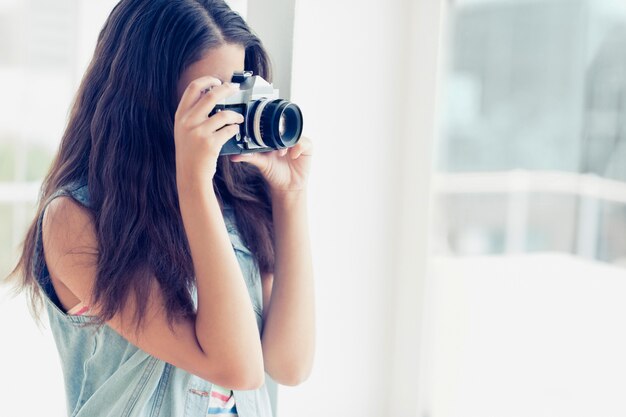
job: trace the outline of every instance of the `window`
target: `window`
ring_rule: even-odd
[[[434,182],[433,257],[431,265],[427,341],[429,357],[427,413],[430,417],[488,415],[511,416],[534,415],[622,415],[626,410],[618,392],[626,387],[621,376],[626,369],[623,353],[626,339],[617,333],[626,310],[620,296],[626,289],[626,62],[623,52],[626,42],[626,9],[621,2],[588,0],[512,1],[480,1],[458,0],[451,7],[447,73],[444,83],[446,95]]]

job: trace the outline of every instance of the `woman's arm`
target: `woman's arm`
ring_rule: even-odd
[[[312,368],[315,346],[315,315],[313,273],[308,227],[306,201],[307,183],[313,152],[313,144],[308,137],[302,136],[295,146],[265,153],[253,153],[230,156],[231,161],[250,163],[258,168],[268,183],[271,192],[275,239],[275,255],[274,274],[267,274],[262,277],[264,300],[264,322],[262,338],[263,356],[267,373],[278,382],[284,385],[297,385],[308,377]]]
[[[261,343],[255,315],[242,272],[233,250],[217,199],[212,186],[203,186],[199,182],[197,187],[180,187],[179,198],[182,217],[192,256],[197,284],[198,303],[195,327],[198,341],[205,351],[215,357],[223,358],[225,364],[230,363],[237,366],[232,372],[247,375],[254,381],[263,381],[263,363]]]
[[[274,193],[272,197],[273,205],[273,216],[275,231],[275,250],[276,256],[274,274],[262,278],[267,283],[272,284],[271,301],[264,312],[266,319],[263,329],[262,342],[265,369],[272,378],[284,385],[296,385],[304,381],[310,374],[313,362],[315,346],[315,314],[313,270],[309,238],[306,201],[306,190],[295,193]]]

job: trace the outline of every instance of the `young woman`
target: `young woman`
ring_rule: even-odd
[[[28,292],[35,312],[44,303],[62,363],[70,416],[201,416],[217,414],[270,417],[271,412],[264,380],[265,372],[280,384],[297,385],[310,375],[314,353],[314,291],[306,208],[307,180],[312,152],[312,142],[305,136],[292,148],[246,156],[219,156],[222,145],[234,135],[243,117],[227,110],[208,117],[216,103],[238,90],[230,81],[235,71],[249,70],[270,80],[270,63],[262,45],[243,20],[222,1],[192,0],[123,0],[113,9],[100,34],[94,56],[81,85],[56,158],[42,186],[39,208],[25,240],[22,256],[15,270],[19,288]]]

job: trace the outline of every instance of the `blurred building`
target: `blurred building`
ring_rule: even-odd
[[[432,240],[435,254],[431,263],[425,331],[427,396],[422,416],[441,417],[500,416],[570,416],[585,417],[626,415],[623,400],[626,339],[620,331],[626,287],[626,146],[624,137],[626,78],[626,2],[618,0],[454,0],[448,48],[448,70],[443,82],[446,91],[435,178]]]
[[[626,14],[618,2],[587,0],[528,1],[458,1],[452,23],[449,51],[449,70],[445,84],[446,95],[442,138],[439,145],[435,247],[439,253],[476,254],[546,251],[570,252],[588,258],[619,263],[626,255],[626,213],[626,153],[624,99],[626,92],[626,57],[622,52],[626,43]],[[545,187],[555,173],[567,174],[555,188]],[[479,178],[467,174],[483,173]]]

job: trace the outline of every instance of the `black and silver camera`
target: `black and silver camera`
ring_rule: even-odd
[[[300,108],[295,104],[279,98],[279,91],[260,76],[253,76],[252,72],[235,72],[231,82],[240,84],[240,91],[217,104],[209,116],[223,110],[230,110],[242,114],[244,118],[244,122],[240,124],[240,131],[223,145],[219,155],[237,154],[270,151],[294,146],[301,137],[303,125],[303,117]]]

